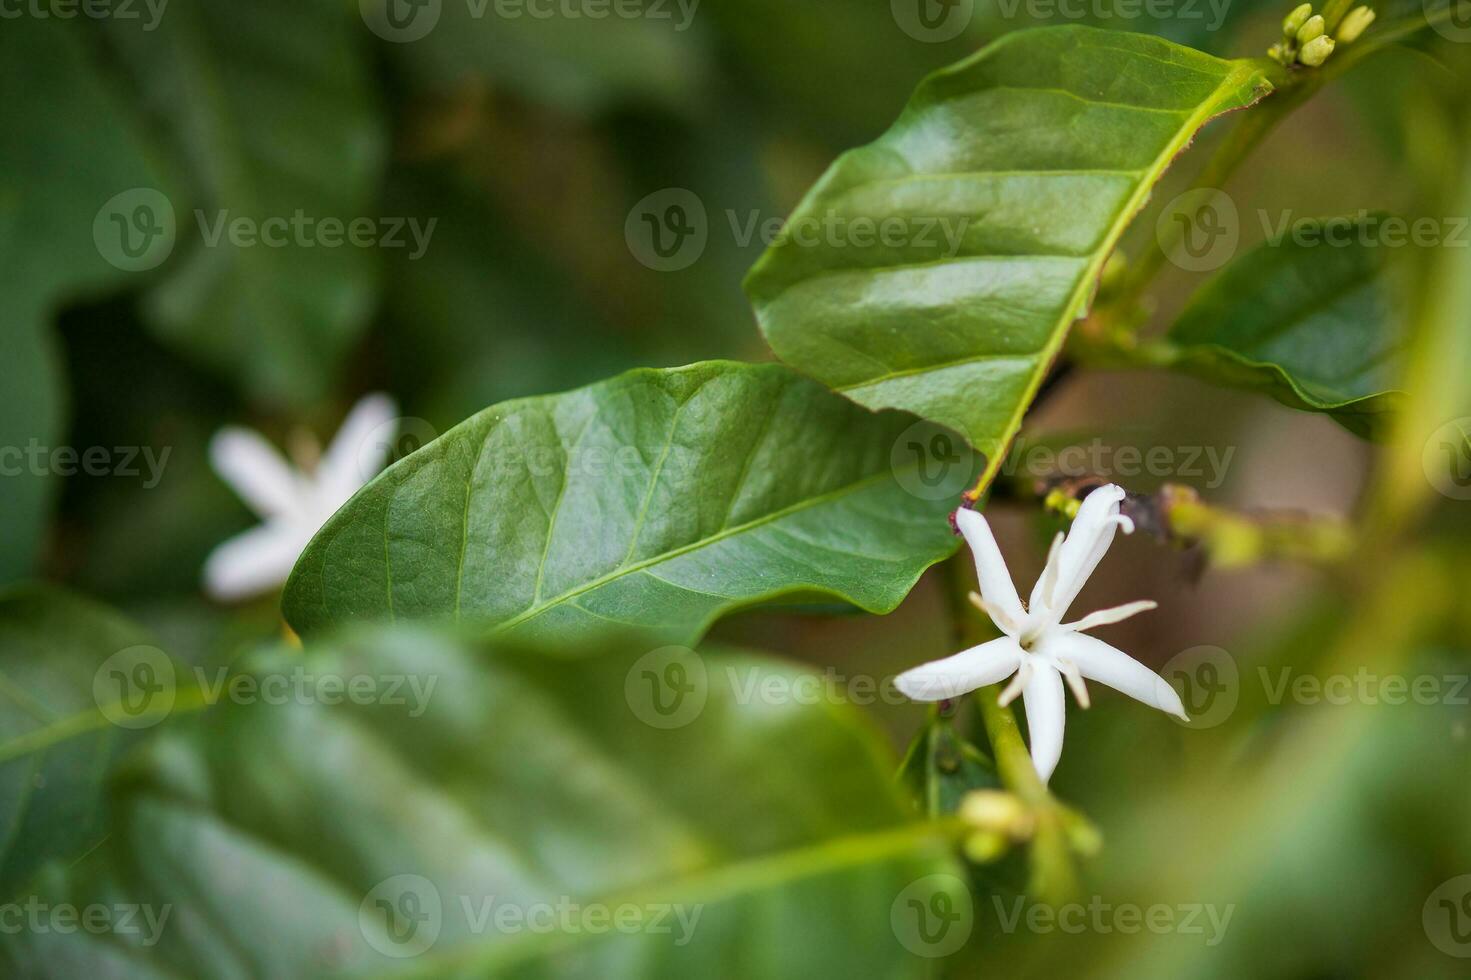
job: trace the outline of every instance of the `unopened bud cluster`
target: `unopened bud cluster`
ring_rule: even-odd
[[[1375,12],[1365,5],[1349,10],[1352,0],[1329,0],[1316,15],[1310,3],[1304,3],[1294,9],[1283,21],[1283,39],[1269,50],[1269,56],[1287,66],[1300,65],[1308,67],[1319,67],[1326,61],[1338,45],[1351,43],[1359,38],[1376,17]]]

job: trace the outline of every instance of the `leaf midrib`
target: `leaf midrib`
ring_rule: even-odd
[[[923,844],[943,841],[943,824],[925,822],[838,837],[699,870],[664,882],[646,884],[619,894],[593,898],[587,903],[612,907],[647,904],[651,899],[666,904],[682,904],[694,899],[697,905],[717,903],[767,887],[916,852]],[[567,946],[580,944],[602,935],[582,930],[573,934],[524,932],[487,949],[480,943],[467,944],[433,958],[408,976],[440,976],[447,967],[472,967],[476,970],[499,970]]]
[[[623,565],[540,603],[531,605],[513,617],[495,625],[497,631],[510,630],[554,607],[625,576],[676,558],[808,509],[893,478],[892,471],[884,470],[823,494],[805,499],[742,524],[726,528],[709,537],[700,539],[629,565]]]

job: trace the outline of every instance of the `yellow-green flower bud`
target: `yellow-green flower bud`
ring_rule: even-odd
[[[1030,810],[1014,795],[1000,790],[975,790],[966,794],[957,810],[959,818],[969,826],[984,831],[997,832],[1018,840],[1027,838],[1032,831],[1034,818]]]
[[[1283,22],[1284,37],[1290,38],[1294,37],[1299,29],[1308,19],[1312,14],[1312,3],[1303,3],[1289,13]]]
[[[1325,35],[1320,35],[1307,42],[1299,54],[1299,59],[1305,66],[1314,67],[1322,65],[1327,59],[1334,49],[1335,43],[1334,39]]]
[[[968,860],[976,864],[989,864],[1001,858],[1006,852],[1009,846],[1008,838],[999,832],[991,831],[978,831],[967,836],[963,843],[963,851]]]
[[[1325,34],[1325,21],[1322,15],[1313,15],[1300,26],[1296,34],[1296,39],[1298,43],[1303,45]]]
[[[1325,22],[1325,33],[1332,34],[1340,23],[1349,9],[1353,4],[1354,0],[1327,0],[1323,7],[1321,12]]]
[[[1375,11],[1366,6],[1359,6],[1346,15],[1335,33],[1336,40],[1343,43],[1350,43],[1358,39],[1376,18]]]

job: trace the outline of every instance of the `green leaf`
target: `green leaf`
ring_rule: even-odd
[[[65,439],[66,400],[62,366],[52,338],[51,323],[63,302],[113,289],[134,274],[107,263],[94,236],[94,221],[109,199],[138,186],[158,187],[159,181],[126,114],[111,100],[106,84],[87,61],[77,31],[55,19],[26,16],[7,21],[0,35],[0,86],[7,103],[6,123],[0,127],[0,297],[0,466],[4,467],[5,506],[0,511],[0,584],[24,578],[33,570],[47,523],[51,480],[43,456],[24,455],[31,446],[49,452]]]
[[[104,608],[59,591],[26,587],[0,594],[0,829],[0,895],[10,897],[49,860],[71,861],[98,844],[106,835],[103,782],[115,759],[153,725],[173,699],[172,679],[155,675],[151,679],[168,686],[155,692],[122,690],[111,671],[121,671],[126,684],[139,664],[152,671],[166,659],[140,627]],[[135,694],[133,702],[124,704],[112,695]],[[127,726],[114,724],[109,718],[121,718]]]
[[[791,215],[788,236],[768,250],[749,275],[746,285],[767,338],[780,358],[868,407],[900,407],[953,428],[989,457],[989,479],[1074,320],[1085,314],[1103,264],[1161,173],[1212,116],[1250,105],[1270,88],[1258,62],[1226,62],[1152,37],[1077,27],[1016,32],[923,82],[894,126],[874,143],[841,156]]]
[[[261,655],[244,676],[266,680],[298,672],[372,693],[329,705],[314,697],[222,704],[134,756],[114,800],[113,836],[93,857],[38,889],[42,903],[142,905],[136,937],[42,930],[0,934],[0,961],[22,976],[281,977],[356,976],[666,978],[743,975],[770,978],[836,976],[924,977],[929,963],[907,950],[891,917],[910,914],[904,890],[923,878],[958,909],[970,901],[941,828],[905,815],[873,736],[847,710],[778,699],[753,707],[742,691],[793,684],[800,670],[741,652],[682,653],[691,692],[659,726],[648,723],[635,685],[648,661],[610,655],[581,660],[471,649],[425,632],[386,632],[311,651]],[[592,917],[624,907],[638,917],[633,928],[617,929]],[[161,924],[148,944],[148,914]]]
[[[386,154],[386,137],[367,65],[366,31],[354,5],[324,0],[270,0],[247,9],[226,0],[207,0],[170,9],[153,32],[141,33],[120,22],[111,35],[196,181],[194,210],[178,212],[180,244],[167,280],[146,298],[145,314],[159,338],[234,379],[254,398],[279,405],[309,404],[332,390],[332,370],[367,324],[378,295],[378,259],[374,250],[323,230],[323,221],[379,220],[376,197]],[[233,241],[229,223],[246,219],[262,238]],[[401,228],[397,238],[412,245],[412,238]]]
[[[284,607],[289,622],[301,633],[355,619],[461,618],[562,642],[614,628],[648,631],[671,642],[691,642],[719,615],[741,606],[796,593],[833,594],[872,612],[889,612],[902,600],[925,568],[954,551],[957,542],[945,517],[973,468],[956,456],[953,490],[934,494],[915,481],[917,461],[905,437],[915,420],[895,413],[872,415],[780,366],[709,362],[678,369],[636,371],[569,393],[508,402],[485,410],[387,470],[331,519],[304,552],[287,585]]]
[[[1384,215],[1305,220],[1275,243],[1268,241],[1232,263],[1197,292],[1171,330],[1162,356],[1171,366],[1220,384],[1261,390],[1294,409],[1330,413],[1351,430],[1367,436],[1384,427],[1398,398],[1399,354],[1402,342],[1401,296],[1397,274],[1404,249],[1390,248],[1382,238]]]
[[[972,790],[1001,788],[994,761],[956,730],[952,718],[934,717],[916,736],[901,768],[901,777],[913,793],[922,812],[932,818],[954,814],[964,796]]]

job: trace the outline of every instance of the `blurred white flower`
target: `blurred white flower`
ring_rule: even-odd
[[[396,405],[387,394],[369,394],[354,406],[324,454],[314,442],[295,454],[297,465],[291,465],[260,433],[237,426],[221,429],[210,442],[210,460],[217,473],[261,518],[264,523],[218,545],[207,558],[203,573],[206,591],[217,600],[232,601],[257,595],[283,585],[301,552],[329,517],[384,466],[395,434]]]
[[[1139,601],[1093,613],[1066,625],[1059,622],[1106,552],[1118,528],[1132,534],[1133,521],[1119,512],[1125,492],[1115,484],[1094,489],[1084,500],[1068,534],[1057,534],[1042,574],[1024,607],[988,525],[982,514],[965,508],[956,513],[957,524],[974,554],[981,594],[970,597],[1006,635],[899,675],[894,682],[900,691],[915,701],[936,701],[954,698],[1012,676],[1012,681],[998,699],[1005,706],[1021,693],[1024,702],[1034,765],[1044,784],[1050,779],[1062,751],[1065,712],[1064,679],[1083,708],[1090,704],[1084,678],[1095,680],[1153,707],[1188,720],[1178,695],[1162,678],[1121,651],[1083,632],[1157,607],[1153,601]]]

